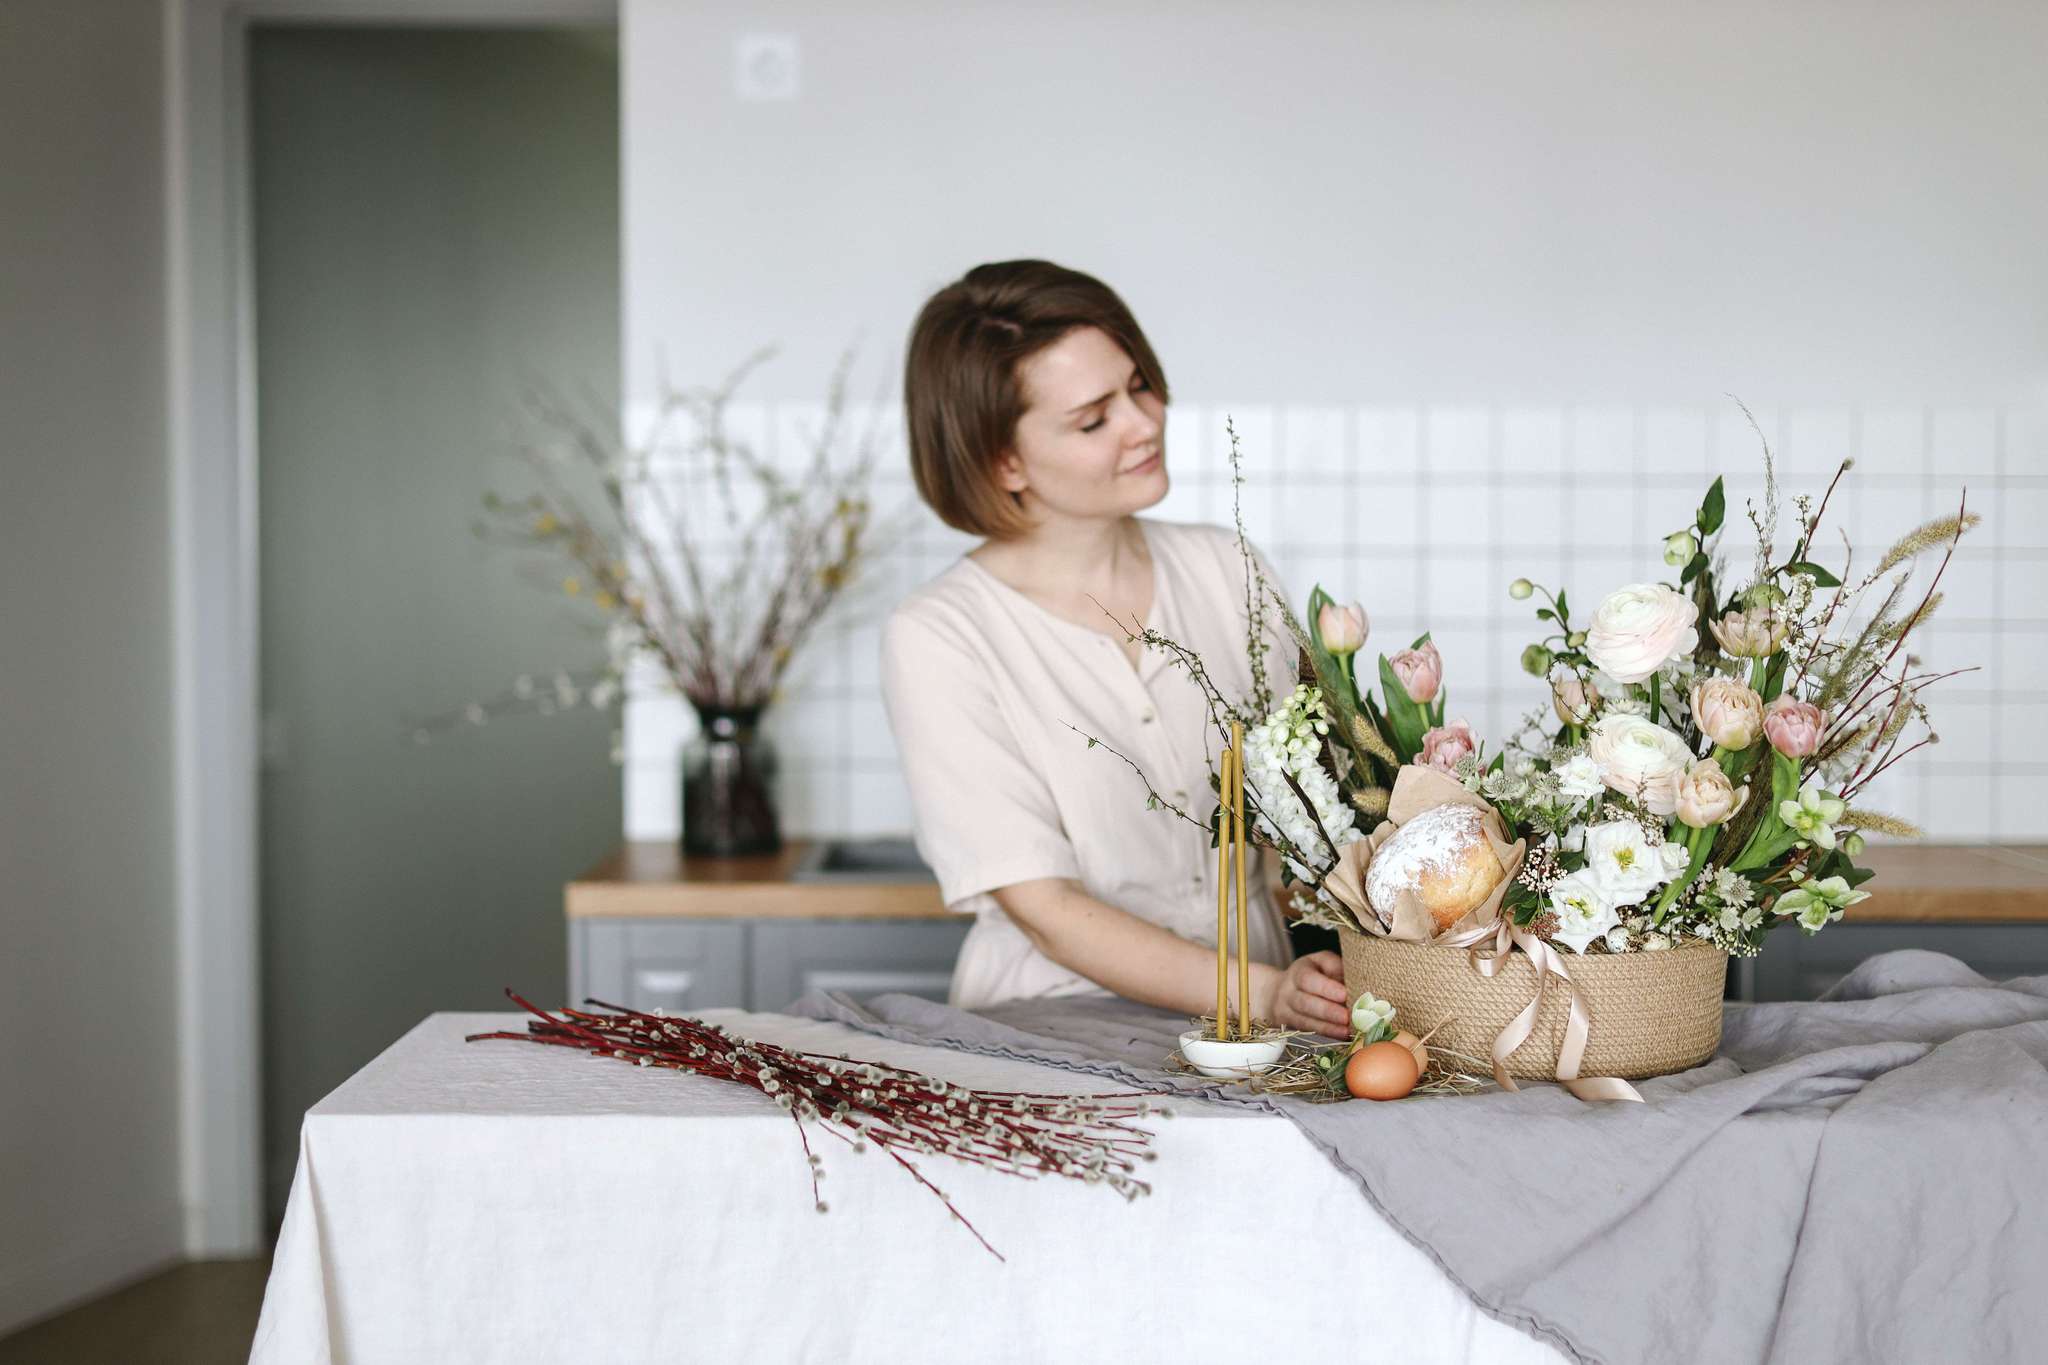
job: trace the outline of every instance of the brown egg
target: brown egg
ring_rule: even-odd
[[[1429,1062],[1429,1054],[1426,1044],[1414,1035],[1404,1030],[1397,1033],[1392,1041],[1408,1048],[1415,1057],[1419,1072],[1426,1072]]]
[[[1345,1068],[1346,1088],[1354,1097],[1381,1100],[1398,1099],[1410,1093],[1419,1080],[1420,1070],[1413,1052],[1406,1046],[1393,1040],[1366,1045],[1351,1057]]]

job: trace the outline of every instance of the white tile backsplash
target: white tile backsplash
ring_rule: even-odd
[[[1735,573],[1747,572],[1754,549],[1742,503],[1762,489],[1757,437],[1731,403],[1685,406],[1312,405],[1282,409],[1260,403],[1176,403],[1168,412],[1170,496],[1146,515],[1229,524],[1225,413],[1237,423],[1247,479],[1242,492],[1247,530],[1274,558],[1298,599],[1317,581],[1340,600],[1361,599],[1372,619],[1371,653],[1392,652],[1430,628],[1444,654],[1452,707],[1497,743],[1543,693],[1519,668],[1519,648],[1537,632],[1529,605],[1506,598],[1506,582],[1520,575],[1569,590],[1582,620],[1607,589],[1668,574],[1656,538],[1686,522],[1715,471],[1728,475],[1728,530],[1722,544]],[[1829,522],[1852,528],[1857,565],[1868,569],[1899,534],[1951,507],[1962,481],[1987,521],[1943,581],[1949,599],[1920,648],[1928,667],[1983,665],[1928,694],[1944,742],[1905,760],[1869,793],[1868,805],[1920,822],[1944,838],[2048,839],[2048,418],[2034,411],[1952,407],[1849,410],[1823,405],[1755,405],[1756,417],[1783,458],[1780,555],[1790,547],[1793,494],[1817,494],[1842,454],[1857,456]],[[772,716],[784,823],[792,835],[905,833],[912,821],[879,693],[879,623],[891,604],[978,541],[915,509],[909,540],[872,560],[876,602],[863,620],[828,620],[796,687]],[[639,670],[624,721],[628,837],[670,838],[680,829],[676,762],[693,723],[681,699],[653,693],[651,673]],[[738,406],[733,425],[763,447],[787,452],[822,409],[806,404]],[[877,493],[907,500],[899,420]]]

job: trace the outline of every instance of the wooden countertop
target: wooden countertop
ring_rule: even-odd
[[[779,854],[725,859],[685,856],[675,840],[629,842],[566,887],[565,912],[569,917],[870,918],[944,919],[952,915],[942,904],[936,882],[890,882],[851,880],[791,881],[791,872],[814,847],[809,840],[789,840]]]
[[[793,840],[777,855],[734,859],[685,858],[675,841],[630,842],[566,887],[565,912],[570,917],[854,918],[941,919],[950,917],[933,882],[904,883],[842,880],[790,881],[790,872],[812,847],[808,841]],[[2048,922],[2048,845],[1915,845],[1872,845],[1861,860],[1878,874],[1867,886],[1872,897],[1847,911],[1844,922]]]

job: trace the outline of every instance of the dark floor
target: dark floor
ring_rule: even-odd
[[[246,1365],[270,1266],[267,1259],[195,1262],[178,1266],[0,1339],[0,1365]]]

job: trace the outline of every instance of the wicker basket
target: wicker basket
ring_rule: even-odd
[[[1686,1070],[1711,1058],[1720,1040],[1727,954],[1705,943],[1666,950],[1617,954],[1563,955],[1591,1013],[1591,1030],[1579,1075],[1638,1079]],[[1536,971],[1524,953],[1511,952],[1493,977],[1482,976],[1470,963],[1467,950],[1340,932],[1346,986],[1351,999],[1368,990],[1395,1005],[1398,1025],[1419,1035],[1443,1023],[1430,1044],[1483,1061],[1490,1058],[1492,1041],[1537,992]],[[1569,991],[1553,977],[1530,1037],[1508,1058],[1507,1071],[1515,1078],[1552,1079],[1569,1014]]]

